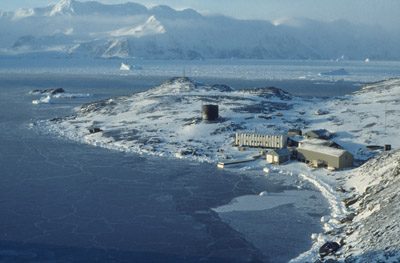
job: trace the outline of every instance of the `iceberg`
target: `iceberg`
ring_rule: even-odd
[[[39,100],[34,100],[33,99],[32,104],[50,104],[54,102],[54,100],[52,96],[48,95],[48,96],[40,98]]]
[[[126,71],[133,70],[133,67],[130,65],[123,63],[121,63],[120,70],[125,70]]]
[[[142,70],[143,68],[139,66],[133,66],[128,64],[122,63],[121,62],[120,70],[128,71],[133,70]]]

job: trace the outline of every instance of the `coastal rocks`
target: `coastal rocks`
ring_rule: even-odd
[[[335,254],[335,258],[341,262],[351,263],[372,262],[400,262],[400,245],[398,241],[398,237],[400,232],[400,225],[398,225],[400,197],[398,191],[400,184],[399,176],[400,172],[398,161],[400,157],[400,151],[396,151],[391,153],[383,153],[372,159],[356,170],[354,170],[351,178],[354,182],[365,181],[370,182],[363,187],[356,187],[352,191],[358,191],[358,195],[353,195],[343,200],[344,204],[354,210],[340,221],[343,225],[343,233],[347,243],[343,245],[341,251]],[[347,188],[351,189],[356,185],[352,184],[346,184]]]
[[[340,248],[340,245],[336,242],[326,242],[319,250],[319,255],[322,259],[323,258],[327,256],[335,254]]]
[[[357,195],[352,195],[351,197],[343,199],[342,201],[343,201],[346,207],[347,208],[348,208],[352,205],[356,203],[358,200],[359,202],[360,197]]]
[[[342,227],[338,227],[340,228],[336,228],[332,230],[326,232],[326,234],[333,236],[338,236],[342,234],[344,230],[344,228]]]
[[[31,92],[31,94],[38,94],[53,95],[61,93],[64,93],[65,92],[64,89],[60,88],[55,88],[57,89],[44,89],[42,90],[38,89]]]
[[[353,220],[356,216],[356,214],[355,213],[351,213],[347,215],[346,216],[346,217],[340,220],[340,223],[344,224],[345,223],[352,222]]]

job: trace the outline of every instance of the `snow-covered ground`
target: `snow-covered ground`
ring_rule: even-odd
[[[325,233],[313,235],[314,243],[312,249],[290,262],[315,262],[319,249],[326,241],[334,241],[344,246],[332,257],[341,262],[395,262],[400,260],[400,243],[397,238],[400,232],[400,227],[396,223],[400,218],[397,191],[399,168],[399,152],[387,153],[366,150],[366,145],[378,145],[391,144],[393,149],[399,149],[398,131],[400,127],[400,79],[393,79],[365,86],[357,93],[328,99],[296,97],[276,88],[259,88],[251,90],[234,90],[228,86],[202,84],[188,78],[173,78],[148,91],[109,99],[85,105],[76,109],[76,114],[68,117],[36,122],[33,126],[68,138],[76,141],[110,149],[131,152],[215,163],[219,161],[248,158],[257,154],[260,149],[250,149],[241,152],[233,145],[235,132],[269,134],[285,134],[289,128],[299,128],[304,131],[325,128],[336,134],[332,140],[354,154],[357,165],[368,161],[359,168],[333,172],[322,169],[312,170],[304,164],[293,161],[280,167],[268,164],[263,160],[257,160],[247,169],[261,169],[266,167],[287,176],[297,176],[314,184],[330,202],[331,214],[323,218]],[[201,107],[206,104],[219,104],[219,121],[201,121]],[[233,208],[221,207],[214,210],[222,212]],[[323,115],[314,115],[319,109],[327,113]],[[263,193],[260,197],[274,198]],[[237,206],[247,200],[239,200]],[[346,203],[341,201],[347,197]]]

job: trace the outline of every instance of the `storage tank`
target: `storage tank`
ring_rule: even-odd
[[[218,105],[203,105],[202,108],[202,119],[204,120],[208,120],[210,121],[218,119],[219,115],[219,110]]]

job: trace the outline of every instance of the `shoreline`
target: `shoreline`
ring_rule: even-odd
[[[321,171],[323,175],[317,176],[312,174],[307,165],[301,163],[295,164],[296,168],[290,169],[284,169],[288,166],[279,166],[271,165],[281,173],[285,173],[291,177],[296,176],[306,182],[312,183],[324,197],[330,205],[330,214],[323,217],[321,221],[326,218],[328,222],[324,222],[323,230],[326,232],[335,228],[338,226],[338,218],[343,218],[346,213],[343,207],[342,203],[339,199],[344,197],[339,195],[333,188],[333,186],[322,180],[321,176],[326,176],[327,172]],[[213,164],[217,167],[217,163],[215,160],[207,159],[199,159],[188,157],[184,158],[176,156],[167,156],[162,153],[157,152],[143,151],[138,148],[128,148],[124,145],[115,145],[99,143],[91,143],[83,139],[81,139],[76,134],[75,136],[58,133],[64,139],[69,140],[73,139],[76,142],[115,151],[126,152],[124,153],[143,155],[154,156],[164,158],[171,158],[189,162]],[[317,237],[312,238],[312,246],[309,250],[305,251],[289,261],[287,263],[302,263],[308,260],[315,260],[317,257],[319,248],[326,242],[329,241],[328,235],[327,235],[322,232],[317,233]],[[251,170],[255,170],[262,171],[267,165],[266,161],[261,164],[257,164],[251,167]],[[238,169],[234,172],[244,175],[250,171],[247,170],[243,171]],[[256,163],[260,163],[264,160],[255,160]],[[55,130],[50,130],[50,134],[54,134]],[[258,152],[257,148],[252,154],[254,154]],[[227,168],[231,170],[236,168]],[[297,171],[301,173],[296,173]]]

